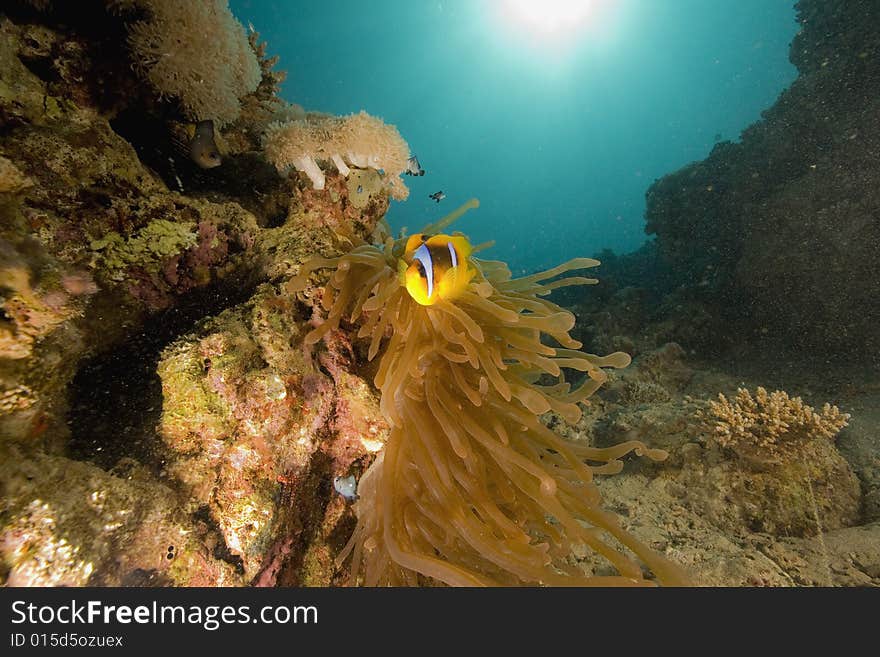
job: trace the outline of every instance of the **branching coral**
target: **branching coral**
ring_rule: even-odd
[[[358,525],[340,559],[351,557],[352,578],[368,585],[418,584],[421,576],[451,585],[534,584],[538,585],[648,584],[639,564],[621,548],[629,548],[665,584],[685,581],[679,570],[623,530],[613,515],[603,510],[592,475],[618,472],[622,466],[620,458],[631,452],[662,460],[666,454],[634,440],[602,450],[566,441],[542,424],[539,415],[552,410],[574,423],[581,415],[579,406],[607,379],[602,367],[625,367],[630,357],[620,352],[603,357],[584,353],[568,333],[574,323],[573,315],[541,297],[561,286],[595,283],[584,277],[554,278],[569,271],[598,265],[596,260],[579,258],[542,273],[513,280],[504,263],[475,260],[464,237],[448,237],[449,269],[436,272],[444,282],[417,299],[411,295],[416,271],[423,271],[431,240],[424,235],[376,246],[365,244],[338,258],[311,260],[291,283],[291,292],[306,289],[310,272],[323,268],[335,268],[320,300],[328,318],[304,338],[311,345],[346,321],[361,323],[357,336],[370,339],[368,358],[373,359],[390,333],[374,382],[381,391],[381,408],[391,427],[389,442],[359,482]],[[619,576],[589,575],[572,557],[572,549],[585,545],[612,563]],[[584,383],[574,390],[564,381],[563,368],[587,373]],[[424,231],[438,232],[476,202],[472,202]],[[447,247],[434,247],[435,263]],[[555,384],[538,382],[541,376],[556,378]]]
[[[271,124],[267,129],[264,144],[267,159],[281,171],[291,166],[307,174],[316,189],[325,189],[325,176],[317,162],[332,162],[342,175],[347,177],[350,172],[350,166],[383,170],[393,198],[403,201],[409,193],[400,176],[406,168],[409,155],[409,147],[396,128],[362,111],[345,117],[338,117],[311,113],[299,119]]]
[[[129,40],[136,57],[136,67],[155,87],[161,95],[178,98],[189,118],[194,120],[213,119],[218,127],[235,120],[241,109],[240,98],[256,90],[261,81],[261,70],[257,58],[246,37],[243,28],[230,11],[226,0],[202,0],[198,2],[180,2],[176,0],[136,0],[135,4],[147,10],[150,19],[136,22],[130,27]]]
[[[758,448],[771,457],[779,456],[808,442],[819,438],[831,440],[847,423],[850,415],[839,411],[837,407],[826,403],[820,413],[816,411],[799,397],[792,398],[784,391],[767,392],[766,388],[758,387],[754,396],[746,389],[739,388],[735,397],[729,400],[719,392],[719,401],[709,401],[709,412],[702,411],[700,415],[704,422],[711,425],[713,436],[722,447],[740,449]]]
[[[719,396],[717,401],[698,401],[700,408],[695,412],[696,430],[708,438],[705,450],[698,449],[685,459],[685,466],[678,475],[685,491],[682,496],[703,518],[735,534],[744,529],[779,536],[807,536],[856,524],[859,519],[861,496],[859,480],[833,443],[834,436],[847,424],[849,416],[828,403],[820,412],[782,391],[769,392],[759,386],[754,394],[745,389],[739,389],[734,397]]]

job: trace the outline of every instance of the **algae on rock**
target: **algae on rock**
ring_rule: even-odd
[[[127,239],[114,232],[92,241],[89,247],[96,253],[97,265],[107,272],[108,279],[122,281],[128,268],[136,264],[150,271],[158,271],[165,260],[187,249],[195,246],[197,242],[196,226],[194,222],[185,222],[177,223],[163,219],[158,219],[148,224],[135,235]]]

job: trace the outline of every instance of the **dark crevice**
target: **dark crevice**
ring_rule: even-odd
[[[266,227],[269,228],[276,228],[280,227],[284,225],[287,219],[287,213],[280,213],[275,215],[268,217]]]
[[[53,62],[47,59],[37,58],[27,58],[21,57],[20,59],[26,68],[37,77],[46,82],[58,82],[60,78],[54,68]]]
[[[301,586],[305,584],[302,578],[305,557],[309,546],[314,544],[320,535],[322,523],[327,506],[330,500],[332,487],[329,476],[332,461],[327,454],[319,450],[312,457],[307,471],[296,477],[292,489],[287,492],[286,497],[297,502],[295,505],[285,505],[290,511],[290,515],[278,535],[289,536],[294,543],[280,567],[275,584],[282,587]],[[321,441],[330,440],[330,436],[324,436]]]
[[[130,64],[126,24],[143,17],[143,12],[134,9],[123,12],[109,11],[104,0],[78,0],[74,2],[53,2],[48,10],[39,11],[23,0],[11,3],[7,0],[2,11],[19,25],[37,24],[49,27],[61,37],[46,51],[42,51],[36,39],[25,36],[25,51],[21,53],[21,61],[30,71],[47,83],[48,94],[72,101],[79,106],[93,105],[104,113],[128,104],[144,105],[145,97]],[[65,68],[58,68],[63,60]]]
[[[170,111],[145,114],[139,107],[131,107],[110,120],[113,131],[133,146],[140,161],[160,178],[169,189],[214,202],[235,201],[255,216],[260,226],[277,227],[283,225],[287,218],[289,194],[286,182],[261,154],[252,152],[222,156],[222,164],[210,169],[202,169],[191,159],[189,137],[184,131],[187,124],[180,123],[181,117]]]
[[[186,144],[174,138],[171,122],[174,117],[162,117],[145,114],[141,109],[135,107],[122,112],[110,121],[110,128],[134,147],[140,161],[162,179],[169,188],[176,191],[186,191],[196,187],[195,181],[201,175],[201,170],[190,160]]]
[[[212,556],[233,566],[238,575],[243,575],[245,571],[243,559],[232,551],[228,546],[223,538],[224,535],[218,523],[215,519],[208,505],[202,505],[193,515],[193,519],[200,522],[204,523],[208,530],[215,535],[218,539],[217,543],[214,548]]]
[[[245,301],[253,294],[255,283],[238,288],[197,290],[181,298],[177,307],[158,314],[148,320],[145,329],[112,348],[84,361],[70,386],[70,400],[67,422],[71,432],[69,454],[71,458],[90,462],[110,470],[122,459],[133,459],[149,467],[158,476],[164,464],[163,445],[155,432],[162,414],[162,391],[157,366],[163,349],[180,336],[193,330],[199,321]]]

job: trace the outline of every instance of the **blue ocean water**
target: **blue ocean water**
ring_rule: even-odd
[[[508,261],[516,274],[608,248],[624,254],[644,244],[645,189],[656,179],[706,155],[718,140],[737,140],[742,129],[758,119],[797,75],[788,58],[788,47],[797,30],[793,0],[376,0],[369,3],[341,0],[330,3],[253,0],[232,0],[229,4],[238,18],[258,31],[288,73],[282,96],[311,110],[343,114],[364,110],[397,126],[428,173],[422,178],[406,178],[412,192],[409,201],[393,204],[388,216],[393,228],[415,231],[476,195],[482,206],[456,225],[476,242],[495,240],[496,246],[485,256]],[[438,205],[428,195],[442,190],[448,196]]]

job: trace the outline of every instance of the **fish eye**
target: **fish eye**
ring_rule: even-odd
[[[208,156],[212,159],[219,159],[219,153],[215,152],[211,152]]]
[[[425,234],[421,234],[420,236],[420,240],[423,242],[426,242],[429,238],[429,236]]]

